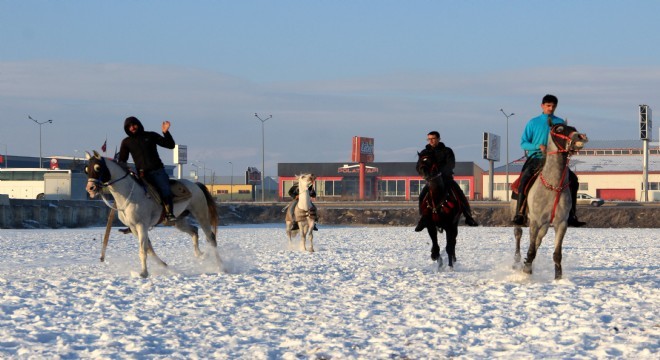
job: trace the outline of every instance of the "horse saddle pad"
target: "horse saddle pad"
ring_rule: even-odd
[[[184,184],[179,181],[174,179],[169,180],[171,190],[175,201],[176,202],[188,199],[192,197],[192,193]]]
[[[519,188],[520,182],[521,177],[518,177],[510,186],[510,188],[512,192],[512,199],[518,199]],[[531,186],[535,181],[538,176],[539,173],[535,173],[530,179],[524,190],[525,194],[528,193],[528,192],[531,187]]]

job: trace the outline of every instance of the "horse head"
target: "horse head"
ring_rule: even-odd
[[[88,178],[86,189],[92,199],[93,198],[100,193],[102,187],[111,180],[111,175],[104,158],[101,157],[99,153],[93,150],[93,156],[86,151],[86,156],[87,164],[85,168],[85,173],[87,174]]]
[[[299,187],[299,191],[303,191],[308,189],[310,185],[314,183],[316,176],[313,174],[303,174],[298,176]]]
[[[431,151],[423,150],[422,152],[418,152],[418,159],[416,167],[417,172],[421,176],[427,181],[438,175],[439,170],[435,161],[434,155]]]
[[[578,132],[576,128],[565,124],[557,124],[551,127],[550,135],[553,142],[557,148],[557,152],[572,154],[577,152],[583,148],[588,141],[586,134]]]

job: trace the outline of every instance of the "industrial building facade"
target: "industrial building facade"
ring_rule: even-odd
[[[336,201],[348,201],[359,200],[359,164],[352,163],[278,163],[278,191],[280,200],[289,200],[288,190],[293,186],[297,175],[308,173],[316,175],[315,189],[317,196],[317,200]],[[425,182],[415,170],[416,162],[376,162],[366,164],[364,200],[377,201],[400,200],[416,200],[419,193]],[[456,162],[454,178],[469,199],[480,199],[482,186],[482,169],[471,162]]]

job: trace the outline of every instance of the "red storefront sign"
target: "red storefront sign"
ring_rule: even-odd
[[[374,139],[370,138],[354,136],[353,138],[352,155],[351,161],[354,162],[361,163],[374,162]]]

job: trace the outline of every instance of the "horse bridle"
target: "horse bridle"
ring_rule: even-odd
[[[99,187],[98,193],[100,194],[101,198],[107,206],[115,210],[122,211],[125,209],[119,209],[112,206],[106,198],[101,190],[101,189],[112,186],[114,184],[126,178],[130,175],[130,171],[126,171],[124,175],[117,179],[110,181],[103,181],[100,179],[104,177],[110,180],[110,174],[106,164],[105,159],[101,157],[99,160],[100,164],[94,164],[93,169],[94,174],[100,173],[99,178],[94,178],[91,172],[88,167],[85,167],[85,172],[88,176],[87,182]],[[133,185],[126,199],[128,200],[132,195],[136,182],[133,182]]]
[[[552,222],[554,219],[556,208],[559,201],[560,195],[570,184],[570,181],[563,184],[563,180],[567,178],[567,174],[571,155],[571,148],[573,141],[572,136],[576,131],[571,132],[568,136],[554,130],[563,126],[561,123],[552,127],[550,132],[552,140],[558,150],[556,151],[546,153],[546,156],[551,155],[557,155],[566,156],[566,162],[562,171],[561,182],[558,187],[549,183],[545,178],[542,171],[539,172],[539,177],[545,188],[556,193],[556,194],[550,221]],[[563,139],[567,141],[564,148],[562,145],[558,144],[556,138]]]

